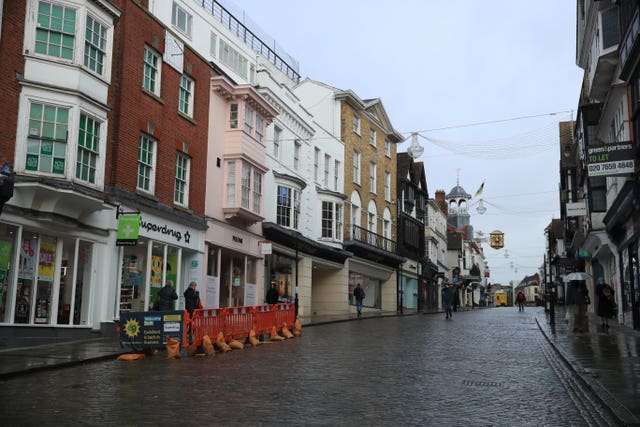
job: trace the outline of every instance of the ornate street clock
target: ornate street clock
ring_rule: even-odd
[[[502,233],[502,232],[497,230],[490,233],[489,242],[491,247],[495,249],[499,249],[504,247],[504,233]]]

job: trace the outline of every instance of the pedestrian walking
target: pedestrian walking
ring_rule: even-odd
[[[583,280],[579,280],[575,281],[570,281],[566,293],[566,304],[570,307],[573,325],[573,332],[581,333],[587,330],[586,306],[590,303],[590,299],[585,281]]]
[[[521,291],[519,291],[516,297],[516,303],[518,307],[520,313],[524,311],[524,305],[526,301],[526,299],[524,293]]]
[[[453,307],[455,295],[455,291],[453,287],[449,283],[445,283],[442,292],[442,302],[445,310],[446,320],[452,318]]]
[[[275,282],[271,282],[270,288],[267,292],[266,297],[266,302],[269,304],[276,304],[280,301],[278,301],[279,298],[278,293],[275,286]]]
[[[200,300],[199,291],[196,290],[197,286],[193,280],[183,294],[185,299],[185,308],[189,313],[192,318],[194,310],[202,307]]]
[[[159,311],[165,311],[172,310],[173,306],[173,301],[178,299],[178,296],[173,286],[173,282],[171,280],[167,280],[165,285],[158,293],[158,303],[157,307]]]
[[[353,294],[356,300],[357,316],[361,318],[363,303],[363,301],[366,295],[359,282],[353,292]]]
[[[597,297],[597,315],[601,317],[601,325],[603,329],[609,329],[608,320],[616,314],[616,308],[614,294],[614,289],[609,284],[605,283],[603,277],[598,277],[595,293]]]

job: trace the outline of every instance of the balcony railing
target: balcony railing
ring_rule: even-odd
[[[298,71],[298,65],[296,60],[277,46],[276,42],[272,40],[272,45],[264,41],[267,37],[258,37],[255,30],[250,29],[225,8],[220,2],[213,0],[194,0],[221,22],[226,27],[246,44],[255,51],[261,54],[271,62],[274,66],[285,74],[292,80],[297,83],[300,81],[300,75]]]
[[[371,231],[356,225],[345,226],[346,234],[344,240],[351,240],[367,244],[386,251],[396,253],[396,242]]]

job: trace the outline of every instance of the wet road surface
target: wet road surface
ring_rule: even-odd
[[[455,313],[452,320],[445,320],[443,315],[423,315],[370,319],[304,328],[303,337],[213,356],[167,360],[163,353],[135,362],[107,361],[52,371],[45,371],[0,381],[0,406],[4,425],[118,425],[293,425],[405,426],[409,425],[470,426],[596,426],[617,425],[612,416],[565,365],[542,335],[534,319],[534,311],[543,308],[530,308],[521,313],[511,307],[478,310]]]

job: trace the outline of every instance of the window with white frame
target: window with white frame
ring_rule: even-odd
[[[248,60],[222,38],[219,39],[219,57],[221,62],[232,69],[237,74],[245,79],[248,77]]]
[[[384,152],[385,156],[390,157],[391,157],[391,143],[388,141],[390,140],[385,139],[384,144]]]
[[[264,126],[264,121],[263,117],[258,114],[256,114],[255,129],[255,138],[258,142],[262,142],[263,138]]]
[[[384,181],[384,196],[386,201],[391,201],[391,175],[389,172],[385,172]]]
[[[329,186],[330,167],[331,161],[331,156],[327,154],[325,154],[324,159],[324,180],[323,182],[325,187]]]
[[[321,237],[326,239],[341,240],[342,238],[342,204],[328,201],[322,201]]]
[[[273,156],[277,159],[279,159],[280,155],[280,146],[282,134],[282,129],[276,126],[274,126],[273,145]]]
[[[176,159],[175,183],[174,194],[174,203],[184,206],[188,206],[189,181],[190,169],[190,157],[183,153],[178,153]]]
[[[261,206],[262,184],[262,174],[258,171],[254,169],[253,174],[252,203],[253,209],[252,207],[253,212],[257,213],[261,212]]]
[[[370,162],[370,192],[375,193],[376,193],[377,183],[376,177],[377,175],[377,166],[375,162]]]
[[[316,147],[314,149],[314,179],[317,183],[319,180],[319,169],[320,153],[320,149]]]
[[[96,173],[99,157],[101,124],[98,120],[83,113],[81,113],[79,122],[78,141],[76,160],[76,168],[75,175],[76,179],[93,184],[96,182]]]
[[[182,75],[180,80],[179,97],[179,111],[184,114],[190,117],[193,117],[193,107],[194,81],[186,75]]]
[[[294,170],[299,170],[300,166],[301,145],[301,143],[299,140],[295,140],[294,145],[294,149],[293,162]]]
[[[106,27],[92,17],[88,15],[86,19],[85,32],[84,66],[99,75],[103,75],[103,70],[106,53],[106,43],[107,31]]]
[[[235,206],[235,202],[236,170],[236,162],[231,161],[227,163],[226,195],[226,202],[228,206]]]
[[[356,115],[354,113],[353,118],[353,132],[354,132],[359,135],[360,135],[361,129],[361,123],[360,118]]]
[[[369,211],[367,216],[368,220],[368,226],[367,230],[370,231],[367,233],[368,239],[367,237],[367,242],[372,245],[376,246],[377,241],[377,237],[376,216],[375,212],[373,212]]]
[[[357,150],[353,150],[353,182],[359,185],[361,181],[360,176],[360,170],[361,154]]]
[[[340,171],[340,161],[335,159],[334,164],[334,191],[338,191],[339,187]]]
[[[144,56],[143,79],[142,87],[148,91],[160,97],[160,88],[161,60],[158,53],[148,46],[145,46],[144,51]]]
[[[231,105],[230,103],[229,124],[230,128],[238,128],[238,115],[239,113],[238,108],[238,104],[236,103],[232,103]]]
[[[298,225],[300,209],[300,193],[299,189],[278,184],[276,221],[278,225],[294,229],[298,229]]]
[[[243,162],[242,167],[241,197],[241,206],[246,209],[250,209],[250,204],[252,184],[251,182],[252,176],[252,170],[251,166],[247,163]]]
[[[252,134],[253,130],[253,109],[247,104],[245,104],[244,115],[244,129],[248,134]]]
[[[69,116],[69,108],[39,103],[32,103],[30,107],[28,135],[27,141],[26,170],[61,175],[65,174],[68,138]]]
[[[36,34],[35,53],[42,54],[63,59],[73,60],[74,52],[76,25],[76,9],[68,6],[46,1],[40,1],[38,6]]]
[[[217,57],[216,53],[217,35],[213,32],[211,32],[210,35],[210,43],[209,52],[212,57]]]
[[[138,157],[137,189],[150,193],[154,193],[155,175],[155,157],[156,141],[147,135],[141,133],[139,142]]]
[[[370,129],[370,133],[369,140],[370,145],[374,146],[375,148],[376,144],[376,130],[374,129]]]
[[[176,3],[174,1],[172,11],[172,26],[180,32],[190,38],[191,38],[192,34],[192,16],[184,9]]]

